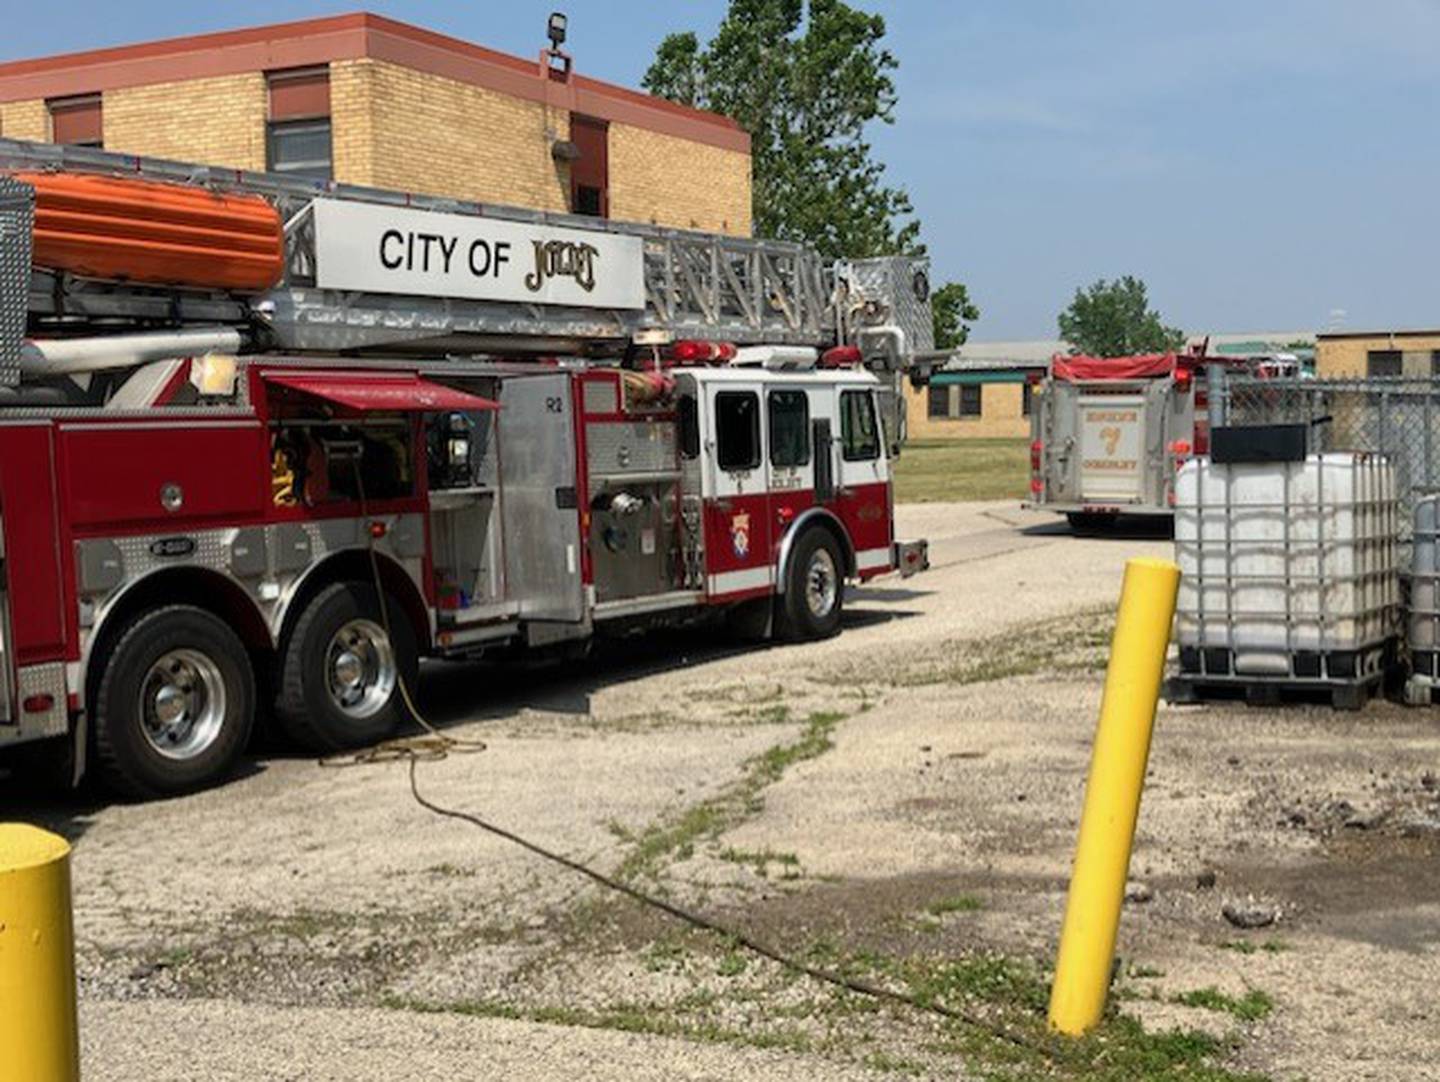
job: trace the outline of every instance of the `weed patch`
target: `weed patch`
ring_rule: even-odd
[[[760,809],[762,790],[781,779],[788,768],[800,762],[817,757],[833,747],[832,732],[845,715],[832,712],[810,714],[800,735],[793,741],[773,746],[747,762],[741,777],[717,795],[684,810],[676,819],[649,827],[635,839],[635,846],[618,868],[620,877],[630,879],[644,875],[655,876],[666,861],[687,858],[693,854],[695,844],[704,839],[716,839]]]
[[[1273,1008],[1273,1001],[1264,991],[1252,989],[1239,999],[1230,996],[1213,987],[1207,987],[1173,996],[1172,1003],[1226,1013],[1242,1021],[1251,1022],[1260,1020],[1269,1015]]]

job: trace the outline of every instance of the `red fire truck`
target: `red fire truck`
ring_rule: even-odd
[[[907,365],[930,348],[924,263],[877,259],[828,267],[800,246],[659,229],[0,140],[0,752],[62,757],[75,780],[91,765],[119,792],[144,797],[185,791],[223,778],[247,743],[257,711],[271,711],[294,741],[321,751],[363,745],[392,735],[406,720],[401,683],[415,681],[419,659],[524,650],[573,651],[599,635],[723,614],[757,634],[816,639],[839,630],[847,583],[926,566],[925,544],[895,538],[890,466],[901,436],[895,389]]]

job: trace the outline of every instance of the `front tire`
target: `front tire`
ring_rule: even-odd
[[[785,593],[778,601],[778,626],[782,637],[794,641],[816,640],[830,637],[839,632],[843,610],[845,562],[835,537],[825,528],[812,527],[798,539],[786,571]]]
[[[285,648],[276,712],[290,739],[313,751],[327,753],[370,745],[394,736],[408,715],[400,688],[401,679],[413,694],[418,668],[416,639],[406,616],[392,599],[386,597],[387,613],[382,614],[379,597],[372,586],[344,581],[327,587],[313,598],[297,622]],[[385,615],[389,617],[390,633],[385,630]]]
[[[107,654],[94,701],[95,748],[98,771],[108,787],[124,796],[141,799],[169,796],[205,787],[227,776],[245,746],[253,726],[255,697],[253,672],[247,650],[231,628],[210,612],[190,606],[170,606],[139,616],[124,629]]]

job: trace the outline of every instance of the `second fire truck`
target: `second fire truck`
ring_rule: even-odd
[[[716,611],[756,634],[811,640],[839,630],[847,583],[925,567],[925,546],[895,537],[890,464],[901,437],[895,390],[906,365],[929,348],[924,265],[894,259],[827,268],[798,246],[594,222],[0,140],[0,752],[65,758],[72,778],[95,767],[115,789],[140,798],[185,791],[225,776],[247,743],[258,712],[271,710],[295,741],[324,752],[390,737],[407,719],[402,683],[413,687],[420,659],[522,650],[574,651],[599,633],[689,621]]]

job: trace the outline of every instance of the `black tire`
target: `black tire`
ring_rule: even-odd
[[[245,647],[233,630],[214,614],[192,606],[175,605],[140,615],[123,629],[105,655],[92,711],[96,768],[104,785],[122,796],[141,799],[169,796],[207,787],[227,777],[247,743],[253,726],[255,697],[253,669]],[[181,695],[181,715],[167,729],[157,716],[160,696],[170,692]],[[184,741],[193,738],[195,746],[187,750]]]
[[[276,714],[290,739],[313,751],[327,753],[370,745],[394,736],[409,716],[398,684],[402,679],[413,695],[418,673],[418,656],[414,632],[401,606],[387,595],[385,601],[389,624],[388,638],[376,590],[367,584],[342,581],[320,591],[301,614],[283,651]],[[361,626],[364,648],[353,654],[361,659],[362,698],[347,708],[331,693],[332,646],[343,652],[347,647],[337,639],[343,629]],[[377,632],[388,646],[393,674],[386,692],[386,681],[376,676],[376,670],[387,664],[376,655]]]
[[[812,527],[802,534],[795,543],[786,572],[785,592],[777,601],[777,630],[781,637],[793,641],[819,640],[835,635],[840,630],[845,587],[845,561],[839,545],[828,529]],[[828,589],[823,591],[829,607],[812,605],[810,591],[813,576],[819,573],[829,577]]]
[[[1066,516],[1073,533],[1079,536],[1093,536],[1111,532],[1115,527],[1119,518],[1118,512],[1069,512]]]

